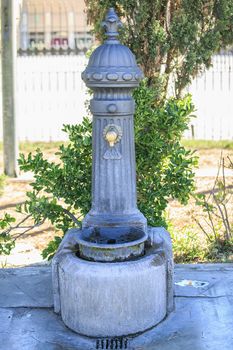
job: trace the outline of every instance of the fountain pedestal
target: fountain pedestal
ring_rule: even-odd
[[[53,261],[54,312],[60,312],[64,323],[76,332],[92,337],[121,337],[145,331],[162,321],[173,308],[173,269],[172,248],[169,234],[162,228],[147,228],[147,220],[137,207],[133,114],[134,110],[133,89],[139,85],[142,74],[131,51],[117,40],[118,28],[122,24],[112,8],[110,9],[103,24],[106,29],[107,40],[92,53],[87,67],[82,76],[87,86],[93,90],[93,98],[90,105],[93,116],[93,143],[92,186],[92,208],[83,220],[82,229],[72,229],[65,236]]]
[[[162,228],[148,228],[148,244],[145,255],[139,258],[121,262],[93,262],[77,257],[78,238],[80,233],[75,229],[71,229],[65,236],[53,261],[53,280],[54,308],[56,313],[60,313],[65,324],[77,333],[96,338],[121,337],[142,332],[154,326],[163,320],[173,309],[173,270],[172,247],[168,232]],[[114,250],[113,246],[108,249]]]

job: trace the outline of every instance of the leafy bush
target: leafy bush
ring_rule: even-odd
[[[95,31],[99,33],[100,24],[108,7],[114,6],[119,14],[123,16],[125,27],[121,34],[123,42],[132,49],[147,78],[135,92],[137,108],[135,118],[135,134],[137,169],[138,203],[139,208],[147,218],[150,225],[165,225],[163,214],[170,198],[175,198],[185,205],[193,188],[194,176],[192,169],[196,162],[196,158],[180,144],[182,133],[186,128],[194,108],[189,95],[181,100],[182,93],[187,84],[205,67],[210,66],[213,53],[232,42],[232,3],[226,0],[205,2],[193,0],[173,1],[156,1],[140,0],[100,1],[86,0],[88,17],[95,27]],[[91,198],[91,122],[85,118],[80,125],[63,127],[69,136],[70,143],[60,147],[58,153],[59,163],[48,162],[39,150],[33,156],[30,152],[27,158],[21,155],[19,162],[22,171],[34,171],[35,181],[32,185],[32,191],[27,193],[28,199],[18,210],[24,214],[22,221],[13,227],[8,223],[1,236],[17,230],[28,217],[33,217],[36,226],[48,219],[59,230],[65,232],[69,227],[80,226],[81,220],[90,208]],[[44,256],[52,257],[60,239],[56,238],[44,252]],[[168,99],[170,93],[177,97]]]
[[[6,213],[2,219],[0,221],[0,229],[3,230],[4,230],[0,235],[0,255],[2,254],[9,255],[12,249],[14,248],[15,244],[14,240],[10,234],[11,226],[12,223],[15,222],[15,218]]]
[[[147,86],[147,82],[144,82],[135,92],[134,96],[136,101],[137,107],[135,115],[135,139],[136,153],[137,175],[138,201],[139,209],[143,212],[147,219],[149,225],[156,226],[166,226],[162,216],[167,206],[169,198],[177,198],[182,204],[186,203],[190,193],[193,189],[193,183],[194,179],[193,166],[197,166],[197,159],[190,150],[188,151],[179,143],[183,132],[187,127],[194,108],[191,100],[191,96],[187,95],[184,99],[178,99],[170,98],[164,105],[155,107],[155,92],[153,88]]]
[[[214,0],[210,1],[192,0],[174,0],[170,1],[158,0],[107,0],[103,1],[89,0],[85,0],[87,8],[87,14],[90,24],[93,24],[98,39],[103,40],[101,23],[109,7],[114,7],[119,15],[122,19],[124,26],[121,32],[121,41],[132,50],[143,70],[145,75],[148,79],[148,84],[156,89],[156,101],[163,101],[170,91],[177,97],[180,97],[184,89],[198,73],[202,72],[205,67],[210,67],[213,54],[233,43],[233,2],[228,0]]]
[[[173,250],[174,258],[175,263],[192,263],[215,262],[231,262],[233,259],[233,240],[224,240],[222,236],[218,236],[217,240],[209,241],[206,235],[201,235],[198,231],[196,226],[192,225],[186,226],[178,230],[168,220],[168,230],[171,234]],[[216,231],[218,228],[216,224]]]
[[[180,231],[178,233],[170,222],[168,228],[171,235],[173,248],[174,260],[177,263],[184,263],[203,262],[208,260],[208,246],[207,242],[199,237],[195,231],[195,228],[191,227],[185,227]]]
[[[194,175],[192,168],[196,163],[196,159],[190,151],[186,151],[179,141],[183,132],[187,127],[192,112],[194,108],[189,95],[182,99],[169,98],[163,106],[154,108],[154,90],[148,87],[146,81],[134,92],[137,106],[135,117],[135,133],[137,172],[138,206],[147,218],[149,224],[154,226],[165,225],[163,214],[170,198],[175,198],[185,204],[193,187]],[[70,142],[66,145],[61,145],[57,154],[59,162],[50,162],[44,158],[43,153],[38,149],[34,155],[30,153],[26,156],[20,155],[19,164],[21,171],[33,171],[35,181],[31,184],[32,191],[27,192],[27,201],[17,209],[26,216],[33,217],[36,226],[48,219],[56,229],[66,232],[68,228],[81,225],[82,218],[89,211],[91,204],[91,138],[92,122],[86,117],[81,124],[73,126],[66,125],[63,130],[68,133]],[[57,236],[43,253],[43,257],[52,257],[60,241]],[[19,223],[15,229],[19,229]]]

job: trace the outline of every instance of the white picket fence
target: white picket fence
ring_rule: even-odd
[[[27,56],[17,58],[17,127],[20,140],[38,140],[42,141],[57,140],[65,140],[66,136],[62,129],[63,124],[72,124],[79,123],[86,114],[85,102],[88,97],[87,90],[81,78],[81,73],[85,68],[88,60],[83,56]]]
[[[188,90],[192,94],[194,103],[196,107],[195,114],[197,118],[193,118],[190,124],[190,129],[185,134],[185,138],[190,138],[212,140],[229,140],[233,139],[233,54],[221,54],[213,57],[213,66],[208,70],[194,80]]]
[[[18,136],[20,140],[44,141],[57,140],[65,140],[66,136],[62,129],[62,124],[72,124],[79,123],[87,113],[85,103],[89,97],[87,90],[81,79],[81,73],[85,68],[87,61],[85,56],[26,56],[17,58],[17,126]],[[193,99],[197,109],[195,113],[197,118],[192,119],[190,126],[190,130],[185,133],[185,138],[206,139],[233,139],[233,55],[219,55],[214,57],[213,62],[213,67],[207,71],[200,77],[196,78],[188,90],[193,94]]]

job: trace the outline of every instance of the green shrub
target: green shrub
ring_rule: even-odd
[[[94,31],[99,40],[103,40],[103,28],[101,28],[101,23],[109,7],[114,7],[121,18],[124,26],[121,32],[121,42],[130,48],[135,55],[144,73],[148,80],[149,85],[155,87],[157,101],[163,101],[171,90],[176,97],[182,96],[183,89],[206,67],[211,67],[211,57],[221,49],[233,45],[233,4],[232,0],[205,1],[197,0],[174,0],[170,1],[158,0],[106,0],[102,1],[90,0],[85,0],[89,22],[94,26]]]
[[[139,208],[147,218],[150,226],[166,225],[163,215],[168,203],[169,198],[176,198],[182,203],[186,203],[193,188],[194,178],[193,167],[196,163],[196,159],[190,151],[186,151],[180,143],[181,134],[187,127],[192,112],[194,108],[189,95],[182,99],[170,99],[161,107],[154,107],[154,90],[149,88],[145,82],[134,92],[137,106],[135,117],[135,133],[137,173],[138,204]],[[69,134],[69,143],[60,146],[57,154],[59,162],[50,162],[44,158],[43,153],[38,149],[34,155],[30,152],[27,157],[21,154],[19,164],[21,171],[33,171],[35,181],[31,184],[32,191],[27,192],[27,200],[18,210],[25,214],[33,217],[35,225],[42,223],[46,219],[50,221],[57,230],[61,230],[65,233],[69,228],[81,225],[82,218],[89,211],[91,204],[91,138],[92,123],[86,117],[81,124],[73,126],[67,125],[63,130]],[[56,238],[43,253],[44,257],[52,257],[60,241]]]
[[[163,105],[159,107],[154,105],[155,97],[155,92],[153,88],[147,86],[147,82],[143,82],[138,90],[136,90],[134,95],[137,106],[135,116],[135,137],[137,172],[138,206],[147,218],[149,225],[155,226],[166,225],[163,219],[163,214],[167,206],[169,198],[175,198],[185,205],[194,187],[194,178],[193,167],[197,165],[197,159],[191,151],[187,151],[180,143],[181,137],[188,124],[193,111],[194,107],[191,101],[191,96],[187,95],[184,99],[177,99],[171,98]]]
[[[5,255],[9,255],[12,249],[14,248],[15,244],[15,243],[10,234],[11,223],[15,222],[15,218],[14,218],[10,215],[6,213],[2,219],[0,219],[0,229],[4,231],[0,233],[0,255],[5,254]]]
[[[208,246],[206,243],[205,237],[201,240],[195,231],[194,227],[185,227],[180,231],[178,233],[170,223],[169,227],[169,231],[171,235],[173,248],[174,260],[177,263],[187,263],[202,262],[207,260],[208,254]]]

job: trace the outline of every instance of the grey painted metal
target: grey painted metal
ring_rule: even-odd
[[[137,65],[135,57],[128,47],[122,45],[117,39],[118,35],[118,29],[121,25],[120,20],[112,8],[107,13],[103,26],[106,28],[107,40],[92,53],[87,67],[83,73],[82,78],[85,82],[87,86],[93,90],[93,98],[90,104],[90,108],[93,115],[93,155],[92,178],[92,207],[90,211],[83,221],[83,227],[104,226],[137,226],[142,227],[146,232],[146,220],[142,213],[137,209],[134,134],[134,125],[133,121],[134,105],[134,101],[132,97],[132,90],[138,86],[143,74]],[[108,141],[108,137],[114,136],[115,132],[116,139],[112,143]]]
[[[16,133],[16,89],[15,85],[16,76],[15,72],[16,58],[16,15],[15,10],[17,1],[13,0],[1,0],[1,30],[2,38],[1,36],[2,46],[2,97],[3,119],[3,142],[4,164],[4,170],[5,174],[12,177],[16,177],[18,172],[17,164],[18,152],[18,147]]]

